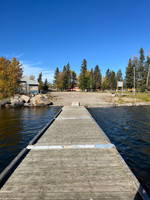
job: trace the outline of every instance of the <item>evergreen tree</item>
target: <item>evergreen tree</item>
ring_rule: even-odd
[[[38,87],[40,93],[42,89],[43,91],[43,87],[42,76],[42,71],[39,75],[39,76],[37,80],[39,84]]]
[[[133,80],[134,82],[134,76],[133,78],[134,74],[132,63],[132,61],[133,60],[129,59],[128,65],[126,69],[126,76],[125,77],[126,87],[130,89],[133,88],[133,83],[134,85]]]
[[[141,48],[139,52],[140,54],[140,63],[143,63],[145,59],[144,52],[143,48]]]
[[[113,71],[111,71],[110,76],[110,88],[111,90],[115,90],[116,88],[116,79],[115,72]]]
[[[147,89],[150,90],[150,56],[147,56],[146,66],[147,66],[146,70],[146,74],[147,78],[146,83]]]
[[[70,65],[68,61],[68,64],[66,66],[67,80],[67,87],[68,89],[71,88],[71,74]]]
[[[76,71],[72,71],[71,76],[71,82],[72,88],[71,86],[72,90],[73,90],[73,89],[76,84],[77,80],[77,76],[75,72]]]
[[[54,74],[54,79],[53,84],[54,82],[54,86],[57,90],[58,80],[59,75],[60,77],[60,72],[58,67],[57,67]]]
[[[94,74],[93,67],[90,72],[90,89],[93,90],[94,88]]]
[[[116,81],[123,81],[123,75],[121,69],[119,69],[116,76]]]
[[[84,59],[81,65],[81,67],[79,79],[79,87],[82,91],[83,90],[87,89],[87,61]]]
[[[44,82],[43,89],[44,91],[48,91],[48,82],[46,78]]]
[[[141,87],[145,86],[146,89],[146,82],[147,76],[147,72],[144,62],[145,58],[144,53],[144,51],[142,47],[139,52],[140,54],[140,59],[138,63],[138,87],[141,91]]]
[[[97,89],[101,89],[102,76],[101,75],[100,70],[98,65],[96,65],[94,71],[94,88]]]
[[[66,66],[64,66],[62,75],[63,77],[62,76],[63,82],[63,90],[67,90],[68,88],[68,79],[67,75],[68,75],[67,71]]]
[[[110,80],[111,72],[109,68],[108,68],[106,72],[106,83],[105,83],[107,87],[106,89],[110,89]]]

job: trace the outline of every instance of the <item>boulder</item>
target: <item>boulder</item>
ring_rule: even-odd
[[[24,106],[24,103],[20,102],[16,102],[18,101],[14,102],[16,101],[12,102],[11,105],[12,108],[20,107]]]
[[[37,95],[35,96],[30,99],[31,105],[36,106],[42,106],[40,107],[45,106],[52,104],[51,103],[51,101],[46,98],[42,95]]]
[[[30,103],[24,103],[24,107],[30,107]]]
[[[21,98],[22,99],[23,99],[25,103],[28,103],[30,101],[30,97],[26,95],[22,95]]]
[[[19,98],[18,101],[24,103],[25,103],[24,99],[23,98]]]
[[[13,103],[18,103],[19,102],[19,98],[10,98],[11,105]]]
[[[0,100],[0,107],[3,107],[1,108],[5,107],[5,106],[7,103],[7,101],[5,100]]]
[[[11,104],[7,104],[6,103],[5,108],[10,108],[11,106]]]

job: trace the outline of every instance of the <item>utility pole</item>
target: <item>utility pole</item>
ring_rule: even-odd
[[[134,84],[133,95],[135,95],[135,64],[133,68],[134,68]]]

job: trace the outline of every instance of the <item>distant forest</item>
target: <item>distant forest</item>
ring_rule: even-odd
[[[135,78],[135,86],[136,90],[143,92],[150,90],[150,56],[145,57],[143,48],[141,48],[139,52],[139,57],[130,58],[127,65],[124,80],[123,75],[120,68],[117,73],[108,69],[107,69],[105,77],[102,77],[100,67],[97,65],[89,71],[87,68],[87,63],[86,59],[83,59],[80,70],[79,76],[77,78],[76,72],[71,70],[69,62],[66,66],[64,66],[61,72],[57,66],[55,71],[53,84],[48,83],[47,78],[43,83],[42,78],[42,71],[39,75],[37,80],[39,83],[39,91],[47,91],[49,87],[53,87],[60,91],[73,90],[74,86],[78,86],[82,91],[89,90],[97,91],[100,90],[115,90],[117,87],[117,81],[124,81],[124,88],[131,89],[134,87],[134,76]],[[22,77],[23,71],[22,66],[18,60],[14,57],[10,60],[4,57],[0,57],[0,99],[12,96],[18,92],[19,82]],[[35,78],[32,74],[30,77],[31,80],[35,80]]]
[[[115,72],[108,69],[107,69],[105,77],[102,77],[101,72],[101,71],[98,65],[97,64],[93,70],[93,68],[89,71],[87,68],[87,63],[86,59],[83,59],[83,61],[81,65],[80,74],[77,78],[77,76],[75,72],[70,69],[70,67],[69,63],[65,66],[61,72],[57,66],[54,77],[54,87],[58,89],[56,90],[63,91],[68,89],[72,89],[75,85],[78,85],[80,89],[84,91],[87,90],[115,90],[117,87],[117,81],[123,81],[124,83],[124,87],[128,89],[130,89],[134,87],[134,74],[135,76],[135,88],[139,91],[143,92],[149,89],[150,89],[150,58],[148,55],[145,60],[144,51],[142,47],[139,52],[139,57],[134,57],[129,59],[128,64],[126,68],[125,78],[123,80],[123,75],[121,70],[120,68],[116,74]]]

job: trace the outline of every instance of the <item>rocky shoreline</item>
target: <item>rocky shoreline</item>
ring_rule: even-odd
[[[46,95],[40,94],[36,94],[38,95],[33,95],[29,96],[25,95],[16,95],[13,97],[8,99],[0,100],[0,108],[12,108],[29,107],[48,107],[53,104],[48,98]]]

